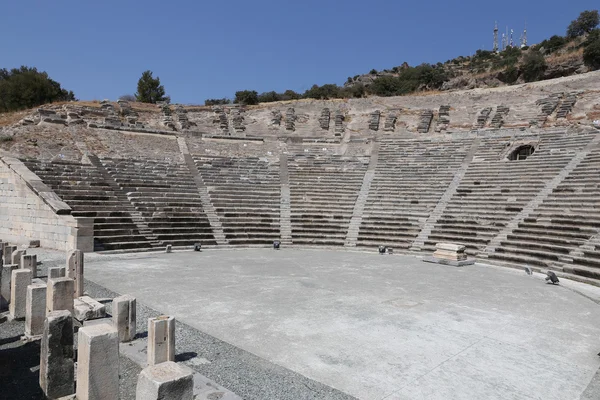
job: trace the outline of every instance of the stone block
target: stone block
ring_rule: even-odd
[[[36,255],[32,255],[24,254],[21,258],[20,268],[29,269],[32,271],[32,276],[33,278],[37,278],[37,257]]]
[[[15,246],[7,245],[8,246],[5,246],[3,255],[4,259],[3,265],[12,264],[12,256],[13,252],[17,250],[17,246]]]
[[[76,396],[78,400],[111,400],[119,398],[119,343],[117,331],[110,323],[85,326],[80,329],[78,333],[77,387]]]
[[[148,365],[154,365],[169,361],[174,361],[175,357],[175,321],[174,317],[166,316],[165,315],[154,318],[149,318],[148,325],[148,345],[147,349],[148,361]]]
[[[27,287],[26,301],[25,334],[28,337],[35,337],[43,334],[45,317],[46,315],[46,293],[47,287],[45,283],[33,283]]]
[[[136,400],[193,400],[193,372],[189,367],[170,361],[153,366],[149,366],[141,371],[138,380],[136,390]]]
[[[20,319],[24,319],[26,315],[26,308],[27,288],[32,282],[32,272],[28,269],[16,269],[12,271],[11,284],[11,298],[9,306],[9,311],[11,318],[19,320]]]
[[[26,254],[26,250],[15,250],[12,252],[11,259],[11,264],[15,264],[19,265],[19,268],[23,268],[22,264],[21,266],[21,261],[22,261],[21,257]]]
[[[84,287],[83,289],[84,281],[83,277],[84,269],[84,253],[80,250],[74,250],[69,253],[67,261],[66,272],[66,277],[70,278],[74,280],[74,291],[73,298],[80,297],[84,295]]]
[[[66,310],[73,314],[73,293],[74,281],[70,278],[57,278],[53,279],[48,279],[47,286],[47,294],[46,305],[47,313],[60,310]]]
[[[117,330],[120,342],[128,342],[134,339],[136,334],[136,298],[129,295],[123,295],[113,299],[112,307],[113,323]]]
[[[452,260],[466,260],[468,256],[464,253],[460,253],[452,251],[446,250],[437,249],[433,254],[434,257],[447,259]]]
[[[48,270],[48,279],[61,278],[66,277],[66,268],[64,267],[49,267]]]
[[[451,251],[460,253],[464,252],[466,248],[464,245],[448,243],[440,242],[441,243],[436,243],[436,249]]]
[[[82,296],[74,300],[74,316],[77,320],[82,321],[90,320],[94,319],[103,318],[107,315],[106,314],[105,306],[99,302],[88,296]]]
[[[11,288],[12,272],[18,268],[18,265],[8,264],[4,264],[1,271],[0,276],[0,310],[4,310],[8,308],[11,298]]]
[[[47,397],[51,399],[54,399],[73,394],[75,391],[74,382],[73,337],[73,320],[70,312],[62,310],[49,313],[45,319],[40,354],[40,386]]]

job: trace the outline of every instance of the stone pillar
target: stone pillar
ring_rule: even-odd
[[[32,271],[32,276],[33,278],[37,278],[37,256],[35,255],[28,255],[24,254],[21,258],[20,268],[29,269]]]
[[[61,278],[66,277],[66,268],[64,267],[50,267],[47,274],[49,279]]]
[[[174,361],[175,357],[175,321],[174,317],[164,316],[160,316],[155,318],[149,318],[148,325],[148,344],[147,349],[148,361],[148,365],[152,366],[167,361]]]
[[[48,398],[54,399],[73,394],[75,391],[74,384],[73,337],[73,322],[70,312],[63,310],[49,313],[45,320],[40,353],[40,386]]]
[[[80,250],[74,250],[69,253],[67,261],[66,272],[66,277],[70,278],[74,280],[74,291],[73,298],[82,297],[84,294],[83,286],[84,282],[83,276],[84,270],[84,253]]]
[[[46,309],[48,314],[49,312],[61,310],[66,310],[73,314],[73,291],[74,281],[70,278],[56,278],[54,279],[48,279],[47,286]]]
[[[78,400],[111,400],[119,398],[119,343],[117,331],[110,323],[85,326],[79,330],[78,335],[77,391],[76,396]]]
[[[26,303],[25,332],[25,336],[30,337],[35,337],[43,334],[45,317],[46,315],[46,292],[47,288],[46,284],[32,284],[27,287]]]
[[[7,264],[3,264],[0,276],[0,310],[4,310],[8,308],[10,302],[11,296],[11,287],[12,271],[18,268],[18,265]]]
[[[12,271],[11,284],[11,298],[9,306],[9,310],[11,318],[16,319],[24,319],[25,317],[26,306],[27,288],[32,282],[32,272],[28,269],[16,269]]]
[[[169,399],[186,400],[193,400],[193,372],[189,367],[169,361],[153,366],[149,366],[142,370],[138,378],[136,390],[136,400],[165,400]]]
[[[12,253],[17,250],[17,246],[15,246],[7,245],[9,246],[5,246],[3,255],[4,259],[4,265],[11,264],[12,262]]]
[[[19,268],[23,268],[23,266],[21,264],[21,257],[26,254],[26,250],[14,250],[11,256],[11,264],[15,264],[19,265]]]
[[[128,342],[134,339],[136,334],[136,301],[135,297],[128,295],[124,295],[113,299],[112,305],[113,325],[117,328],[119,339],[122,342]]]
[[[0,268],[4,263],[4,248],[7,244],[0,240]]]

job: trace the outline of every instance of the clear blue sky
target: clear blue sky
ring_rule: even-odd
[[[491,50],[493,24],[497,19],[501,33],[506,26],[514,28],[517,40],[526,20],[530,45],[554,34],[564,35],[567,26],[582,10],[599,8],[598,0],[494,1],[476,0],[458,1],[420,1],[380,0],[360,1],[300,0],[292,2],[263,0],[245,1],[93,1],[50,1],[6,0],[0,8],[0,69],[28,65],[43,70],[82,100],[117,99],[120,95],[135,93],[137,81],[143,71],[149,69],[159,76],[173,102],[201,104],[208,98],[233,97],[236,90],[281,91],[288,89],[302,92],[314,84],[334,83],[343,84],[347,77],[400,65],[404,60],[413,66],[427,61],[433,63],[472,53],[480,48]]]

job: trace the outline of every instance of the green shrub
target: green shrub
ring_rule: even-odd
[[[521,67],[523,77],[526,82],[531,82],[536,81],[540,79],[547,68],[547,65],[544,58],[542,54],[536,51],[531,51],[525,58]]]
[[[590,32],[599,25],[600,21],[600,16],[597,10],[586,10],[581,13],[577,19],[571,22],[567,29],[567,36],[572,38],[580,36]]]
[[[142,75],[138,81],[137,87],[137,91],[135,94],[137,101],[147,103],[154,103],[165,101],[170,102],[170,98],[166,96],[164,86],[160,84],[160,80],[159,77],[153,78],[152,71],[148,70],[142,73]]]
[[[551,54],[562,48],[568,41],[568,39],[561,36],[555,35],[541,42],[536,48],[539,49],[543,48],[546,55],[547,54]]]
[[[208,106],[219,105],[223,105],[230,104],[231,102],[231,100],[226,98],[221,98],[223,99],[206,99],[205,101],[205,105]]]
[[[600,35],[595,35],[595,38],[588,39],[584,45],[583,58],[584,64],[590,68],[594,70],[600,69]]]
[[[259,100],[258,99],[258,94],[256,91],[252,90],[244,90],[242,91],[236,91],[235,96],[234,103],[239,104],[250,105],[254,105],[258,104]]]
[[[35,68],[24,66],[10,70],[4,69],[0,69],[0,112],[5,112],[30,108],[56,101],[71,101],[75,100],[74,92],[63,89],[59,83],[49,78],[47,72],[40,72]]]
[[[0,143],[5,142],[11,142],[15,139],[11,136],[0,136]]]

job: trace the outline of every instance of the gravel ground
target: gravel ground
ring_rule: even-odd
[[[0,323],[0,399],[7,400],[43,400],[45,397],[39,385],[40,341],[27,343],[20,340],[25,328],[25,321],[5,321]],[[120,379],[120,400],[135,400],[135,392],[137,377],[141,370],[137,364],[125,357],[120,357],[119,363]]]
[[[178,321],[176,325],[176,361],[181,362],[189,367],[233,392],[245,399],[266,400],[264,399],[293,400],[326,399],[337,400],[355,398],[321,383],[309,379],[292,371],[267,361],[236,347],[197,330],[185,324]],[[147,319],[161,313],[137,302],[137,328],[138,336],[143,337],[147,335]],[[90,281],[86,280],[85,285],[85,290],[92,298],[113,298],[120,295]],[[107,303],[107,312],[110,308],[110,303]]]

